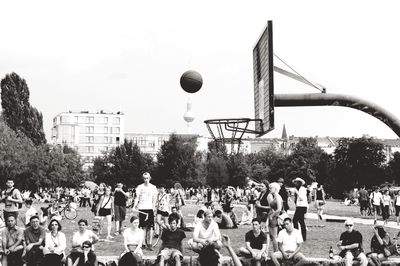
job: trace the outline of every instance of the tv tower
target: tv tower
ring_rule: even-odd
[[[191,100],[189,97],[187,103],[187,108],[186,112],[183,117],[187,124],[187,134],[191,134],[192,132],[191,123],[195,120],[195,116],[193,112],[192,111],[192,105]]]

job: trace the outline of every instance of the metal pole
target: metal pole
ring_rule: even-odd
[[[396,133],[399,138],[400,136],[400,123],[399,119],[388,111],[381,107],[373,103],[357,97],[346,95],[339,94],[319,93],[314,93],[310,94],[274,94],[274,103],[275,107],[283,107],[306,106],[340,106],[347,107],[359,110],[364,112],[378,119],[384,123]]]

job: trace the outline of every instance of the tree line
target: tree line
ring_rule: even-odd
[[[142,153],[137,145],[126,140],[118,147],[112,150],[103,157],[96,158],[91,173],[92,178],[98,182],[113,183],[121,181],[129,186],[135,186],[141,182],[141,174],[146,171],[152,172],[154,184],[171,187],[176,181],[187,187],[208,185],[213,187],[220,186],[245,186],[246,176],[259,181],[265,180],[274,181],[282,176],[289,187],[293,178],[300,177],[309,184],[313,182],[324,184],[327,192],[331,195],[338,198],[342,197],[344,192],[353,188],[365,185],[368,188],[388,182],[396,184],[400,182],[400,153],[396,152],[387,164],[384,150],[384,146],[373,138],[364,137],[360,138],[343,138],[339,140],[337,148],[333,154],[328,154],[318,146],[316,138],[301,138],[288,156],[281,151],[269,148],[256,153],[244,154],[229,154],[223,145],[210,141],[208,152],[197,152],[196,137],[186,137],[173,134],[161,147],[154,161],[148,154]]]

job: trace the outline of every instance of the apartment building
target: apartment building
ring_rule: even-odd
[[[125,127],[124,114],[120,112],[113,113],[101,110],[97,112],[81,111],[74,111],[62,112],[55,116],[53,120],[52,135],[51,139],[53,144],[67,145],[75,149],[82,157],[83,163],[90,164],[96,156],[101,156],[103,152],[105,152],[118,145],[123,141],[124,137]]]

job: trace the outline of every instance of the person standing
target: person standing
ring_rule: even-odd
[[[362,216],[366,216],[367,215],[368,205],[369,207],[368,199],[369,201],[369,196],[367,191],[365,188],[365,186],[363,186],[358,192],[358,196],[360,207],[360,212]]]
[[[152,251],[152,244],[154,224],[154,214],[156,206],[157,196],[158,192],[156,186],[150,183],[151,176],[147,171],[142,175],[143,179],[143,183],[138,186],[136,190],[136,195],[133,209],[139,210],[139,228],[143,229],[144,233],[144,242],[148,244],[147,249]],[[145,240],[148,235],[148,241]]]
[[[17,221],[18,217],[19,207],[19,204],[23,204],[23,200],[20,191],[16,188],[14,186],[14,181],[12,178],[8,178],[6,182],[6,186],[7,186],[6,190],[3,191],[2,198],[5,204],[4,211],[3,209],[4,220],[6,221],[8,216],[13,215]]]
[[[396,195],[394,201],[395,209],[395,213],[397,224],[397,226],[399,226],[399,222],[400,208],[400,190],[399,190]]]
[[[115,235],[121,234],[122,232],[122,224],[125,219],[126,215],[126,208],[127,200],[129,196],[129,193],[123,191],[123,185],[120,181],[116,186],[114,193],[114,204],[115,224]]]
[[[380,205],[382,201],[382,195],[380,191],[379,193],[379,188],[377,187],[375,187],[375,190],[371,193],[370,198],[373,207],[374,217],[374,224],[378,223],[377,222],[377,215],[381,214],[380,213],[380,209],[381,207]]]
[[[277,181],[277,182],[280,186],[279,194],[281,197],[283,201],[283,209],[286,213],[289,209],[288,201],[289,199],[288,192],[284,184],[284,180],[283,178],[279,178]]]
[[[389,193],[389,189],[386,188],[383,192],[384,193],[382,197],[382,203],[383,205],[382,214],[384,222],[384,225],[386,225],[388,220],[390,216],[390,210],[392,206],[392,202],[393,204],[391,197]]]
[[[270,210],[270,205],[269,207],[267,196],[268,198],[269,190],[269,183],[266,179],[260,184],[260,188],[261,192],[258,197],[258,198],[255,203],[257,217],[256,217],[261,223],[261,230],[265,232],[268,232],[268,214]]]
[[[111,193],[111,187],[107,186],[105,190],[105,194],[101,196],[99,203],[97,206],[97,215],[102,217],[106,217],[107,223],[107,235],[106,239],[110,241],[113,237],[111,235],[112,222],[112,218],[114,215],[114,201],[113,197]]]
[[[323,220],[323,216],[322,218],[325,202],[326,204],[325,197],[325,192],[322,184],[318,184],[317,187],[316,191],[315,189],[316,197],[315,206],[317,210],[317,213],[319,220]]]
[[[305,221],[305,214],[307,213],[308,205],[307,189],[304,187],[305,181],[298,177],[293,180],[293,184],[294,183],[296,188],[295,192],[296,204],[296,209],[293,218],[294,229],[298,229],[300,223],[303,241],[306,241],[306,230],[307,232]]]
[[[279,194],[280,186],[278,183],[274,182],[269,185],[270,191],[270,192],[267,198],[268,202],[269,205],[271,209],[268,215],[268,227],[270,236],[273,246],[273,250],[274,252],[278,251],[278,245],[277,241],[278,231],[278,217],[281,213],[283,205],[283,201],[280,195]]]

